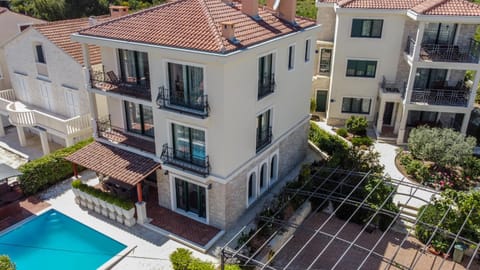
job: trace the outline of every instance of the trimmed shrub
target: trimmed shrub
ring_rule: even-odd
[[[3,270],[15,270],[16,268],[15,264],[13,263],[7,255],[0,255],[0,269]]]
[[[172,264],[174,270],[215,270],[213,263],[203,261],[192,257],[192,252],[186,249],[182,248],[177,248],[177,250],[173,252],[170,256],[170,260]],[[231,268],[234,270],[236,268]]]
[[[193,259],[189,264],[187,268],[189,270],[215,270],[215,268],[212,263],[208,262],[205,262],[198,259]]]
[[[24,174],[19,177],[21,188],[25,195],[32,195],[72,176],[73,172],[71,163],[63,158],[75,152],[85,146],[93,142],[93,137],[84,141],[82,141],[72,146],[58,150],[38,159],[29,162],[19,167],[19,170]],[[79,166],[78,171],[85,169]]]
[[[72,182],[72,188],[74,188],[78,189],[83,192],[87,193],[102,200],[120,207],[126,210],[130,210],[130,209],[134,208],[134,204],[132,201],[125,199],[120,198],[116,196],[106,192],[104,192],[91,186],[87,185],[83,183],[79,180],[77,179]]]
[[[316,108],[316,99],[312,98],[311,97],[310,104],[310,111],[311,113],[315,112]]]
[[[344,138],[346,138],[348,135],[348,131],[344,128],[340,128],[336,130],[336,134]]]
[[[353,134],[362,136],[366,134],[366,130],[368,126],[368,122],[366,118],[367,117],[355,116],[351,116],[350,118],[346,120],[346,124],[345,125],[348,131],[349,132]]]
[[[442,167],[454,166],[461,165],[465,159],[471,156],[476,143],[476,139],[472,137],[466,137],[462,134],[451,129],[429,128],[424,126],[412,130],[408,140],[408,146],[410,151],[415,158],[426,161],[431,161]]]
[[[363,136],[365,137],[355,137],[351,139],[351,142],[353,146],[371,146],[373,144],[373,140],[369,137],[367,136]]]
[[[311,123],[310,126],[309,139],[322,150],[326,152],[327,154],[332,155],[337,152],[344,153],[348,150],[348,146],[346,142],[342,139],[334,135],[332,135],[327,132],[319,127],[315,123]]]

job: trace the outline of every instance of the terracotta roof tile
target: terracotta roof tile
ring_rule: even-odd
[[[320,0],[320,2],[329,3],[335,3],[344,8],[355,8],[378,9],[409,9],[419,14],[428,15],[462,16],[480,16],[480,5],[464,0]]]
[[[47,38],[58,47],[74,58],[79,63],[83,66],[83,58],[81,44],[71,40],[71,34],[75,33],[84,28],[89,27],[89,18],[82,18],[80,19],[75,19],[51,22],[33,25],[33,27]],[[101,63],[100,47],[96,46],[90,45],[90,60],[92,65]],[[99,22],[105,21],[111,17],[103,16],[96,18]]]
[[[130,185],[134,185],[141,181],[155,170],[161,167],[160,163],[158,163],[151,159],[101,142],[93,142],[65,158],[67,160],[96,172],[109,176]]]
[[[80,35],[92,36],[172,47],[220,53],[225,53],[248,46],[315,25],[314,21],[298,17],[296,21],[298,25],[294,26],[278,18],[270,12],[259,8],[259,16],[263,19],[257,21],[241,12],[241,3],[234,3],[231,7],[220,0],[179,0],[161,5],[132,14],[80,31]],[[235,37],[240,43],[235,45],[222,37],[221,22],[232,21],[235,25]]]

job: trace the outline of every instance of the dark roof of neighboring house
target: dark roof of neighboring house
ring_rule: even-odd
[[[83,65],[83,57],[81,44],[72,40],[71,35],[81,30],[81,29],[89,27],[89,18],[82,18],[78,19],[75,19],[56,21],[40,24],[33,25],[33,27],[58,47],[74,58],[74,60]],[[90,57],[90,61],[92,65],[101,63],[100,47],[89,44]],[[109,15],[95,18],[100,22],[105,21],[110,18]]]
[[[258,9],[261,20],[256,20],[242,12],[241,3],[234,2],[231,6],[219,0],[177,0],[109,21],[80,31],[80,35],[99,37],[118,40],[143,43],[171,47],[219,53],[226,53],[275,38],[286,34],[296,32],[315,25],[315,21],[303,18],[297,17],[295,25],[278,18],[275,14],[262,7]],[[222,36],[221,22],[231,22],[235,24],[235,36],[239,43],[234,44]]]
[[[464,0],[319,0],[320,2],[327,3],[337,3],[340,7],[347,8],[383,9],[409,9],[419,14],[428,15],[459,16],[480,16],[480,5]]]

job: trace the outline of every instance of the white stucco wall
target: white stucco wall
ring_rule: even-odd
[[[20,34],[20,30],[19,26],[25,24],[40,23],[44,21],[34,18],[30,17],[20,14],[12,12],[8,10],[0,14],[0,78],[0,90],[5,89],[11,88],[11,84],[9,75],[8,68],[5,58],[4,51],[2,46],[17,35]]]
[[[50,87],[48,95],[50,106],[50,112],[58,114],[67,117],[89,113],[88,103],[88,99],[86,94],[84,74],[82,70],[82,66],[62,50],[56,46],[34,29],[30,28],[20,35],[5,45],[5,55],[9,68],[9,72],[17,98],[25,102],[48,110],[41,93],[40,86],[44,84]],[[42,44],[46,61],[46,65],[48,72],[48,77],[39,75],[37,69],[35,57],[35,49],[34,44]],[[77,107],[75,111],[70,110],[66,100],[66,92],[70,92],[76,94],[76,105]],[[18,76],[25,77],[28,90],[28,98],[23,97],[19,90],[20,85],[17,79]]]
[[[376,109],[375,107],[379,84],[384,76],[388,79],[395,80],[397,71],[401,48],[406,17],[401,15],[389,14],[383,14],[362,13],[360,9],[359,11],[345,13],[341,12],[337,12],[337,20],[331,80],[329,100],[334,100],[336,101],[329,103],[328,119],[347,119],[352,114],[341,113],[342,97],[352,97],[371,98],[371,103],[370,114],[365,115],[369,121],[373,121]],[[351,38],[352,18],[366,19],[383,19],[383,26],[381,38]],[[346,76],[347,60],[362,60],[377,61],[377,65],[375,78],[349,77]]]

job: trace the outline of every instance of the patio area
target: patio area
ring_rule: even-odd
[[[23,200],[11,203],[0,207],[0,232],[11,226],[33,215],[37,214],[50,206],[50,204],[41,200],[37,196],[32,196]]]

